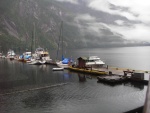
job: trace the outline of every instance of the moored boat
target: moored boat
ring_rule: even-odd
[[[86,62],[86,66],[98,67],[102,67],[105,63],[97,56],[89,56],[88,58],[87,56]]]
[[[15,60],[14,59],[16,55],[14,51],[15,50],[11,50],[11,48],[7,53],[6,59],[7,58],[11,60]]]
[[[73,61],[71,60],[73,59],[65,58],[61,61],[56,62],[57,66],[61,68],[69,68],[69,67]]]
[[[48,52],[43,49],[44,48],[38,47],[40,48],[37,48],[34,54],[33,53],[30,61],[27,61],[29,64],[36,65],[48,63],[51,61],[50,57]]]
[[[51,70],[56,71],[63,71],[65,69],[63,68],[54,68]]]
[[[46,61],[42,60],[44,61],[36,59],[34,60],[33,60],[27,64],[34,65],[41,65],[46,63]]]

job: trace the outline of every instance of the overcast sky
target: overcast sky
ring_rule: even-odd
[[[92,9],[97,11],[101,11],[112,16],[112,17],[117,15],[118,16],[125,18],[127,18],[122,20],[119,17],[116,21],[115,19],[114,22],[116,24],[105,23],[107,22],[92,23],[90,29],[92,29],[96,32],[99,32],[99,28],[104,27],[109,29],[113,32],[117,34],[119,34],[123,36],[123,38],[128,39],[143,41],[147,41],[150,42],[150,1],[148,0],[81,0],[85,2],[86,2],[86,6]],[[82,19],[88,21],[94,22],[97,19],[88,14],[81,15],[79,15],[76,17],[76,21],[78,19]],[[80,0],[58,0],[56,1],[65,2],[69,2],[73,4],[77,4],[78,6]],[[95,25],[95,26],[92,25],[96,24]]]

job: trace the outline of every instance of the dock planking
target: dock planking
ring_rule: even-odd
[[[150,77],[149,79],[149,83],[146,96],[144,107],[143,113],[150,113]]]

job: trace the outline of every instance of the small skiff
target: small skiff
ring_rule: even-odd
[[[56,71],[63,71],[65,69],[63,68],[54,68],[51,70]]]

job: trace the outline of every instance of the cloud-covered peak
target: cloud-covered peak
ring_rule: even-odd
[[[106,22],[102,24],[104,25],[106,25],[104,26],[112,31],[112,32],[117,33],[123,36],[123,38],[131,40],[147,41],[150,42],[150,31],[149,33],[150,27],[150,11],[150,1],[144,0],[106,0],[88,0],[87,3],[87,7],[88,7],[94,10],[105,13],[106,14],[102,16],[108,15],[112,16],[108,19],[113,19],[113,22],[114,23],[108,23]],[[119,18],[114,18],[112,17],[117,16]]]
[[[149,21],[150,15],[150,11],[149,13],[150,7],[150,1],[146,0],[123,0],[125,1],[119,0],[114,0],[116,1],[112,0],[90,0],[90,2],[88,2],[88,7],[89,7],[96,10],[102,11],[106,13],[108,13],[114,15],[119,15],[125,17],[130,20],[141,21],[144,23],[150,23],[150,19]]]

